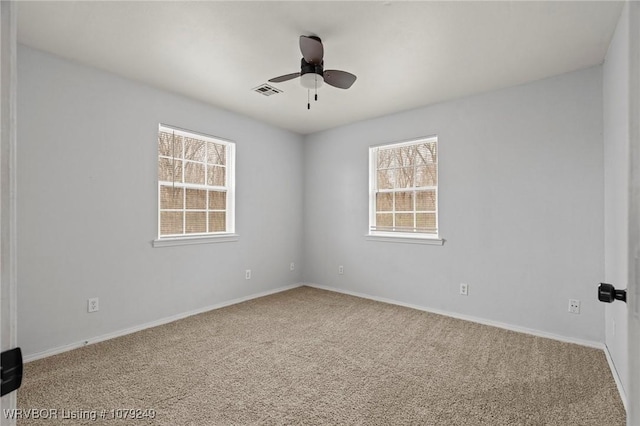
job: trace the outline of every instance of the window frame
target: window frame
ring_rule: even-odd
[[[369,146],[369,214],[368,231],[366,235],[367,239],[373,241],[396,242],[443,245],[444,241],[441,237],[439,225],[439,185],[440,181],[439,174],[439,147],[437,135],[431,135],[395,142]],[[436,163],[436,185],[427,187],[419,187],[435,191],[435,233],[396,231],[385,231],[375,230],[376,222],[376,206],[377,199],[376,194],[379,192],[377,186],[377,175],[378,171],[377,152],[382,149],[395,148],[434,142],[436,143],[438,155]],[[380,191],[393,193],[398,192],[417,191],[415,186],[412,188],[402,188]],[[415,197],[414,204],[413,213],[416,214],[415,205]]]
[[[158,139],[161,132],[173,133],[184,137],[225,146],[224,168],[225,168],[225,185],[209,185],[206,178],[207,166],[211,164],[206,161],[206,153],[204,161],[189,160],[184,158],[184,144],[180,161],[201,164],[205,166],[205,184],[198,184],[179,182],[160,181],[160,174],[157,175],[157,201],[156,205],[157,219],[157,235],[153,243],[153,247],[160,247],[178,245],[212,243],[232,241],[238,241],[238,236],[235,232],[235,171],[236,167],[235,142],[222,138],[161,123],[158,126]],[[225,231],[187,233],[183,223],[183,234],[161,235],[161,213],[168,210],[161,208],[161,188],[169,184],[185,189],[185,195],[187,189],[196,189],[210,191],[217,191],[224,190],[226,203],[225,210]],[[158,143],[156,154],[156,164],[163,158],[172,158],[160,155],[160,148]],[[207,195],[206,206],[204,210],[209,221],[209,204]],[[186,220],[186,213],[190,210],[183,204],[182,211],[184,212],[183,221]],[[181,167],[182,172],[184,177],[185,169]]]

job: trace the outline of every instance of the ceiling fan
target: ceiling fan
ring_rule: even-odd
[[[323,59],[324,51],[321,39],[316,36],[307,36],[301,35],[299,41],[300,48],[303,57],[301,60],[301,71],[273,78],[267,81],[274,83],[278,83],[290,80],[299,77],[303,87],[316,90],[315,99],[317,102],[317,90],[324,83],[338,88],[345,89],[350,88],[355,81],[357,77],[349,72],[338,70],[324,70],[324,63]],[[310,109],[310,102],[308,102],[308,109]]]

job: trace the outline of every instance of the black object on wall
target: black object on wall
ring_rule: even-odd
[[[1,366],[0,370],[1,382],[1,397],[13,391],[18,389],[21,385],[23,373],[23,363],[21,349],[18,347],[1,353]]]
[[[611,303],[615,300],[620,300],[626,303],[626,290],[616,290],[613,285],[605,283],[600,283],[598,290],[598,297],[599,301],[607,303]]]

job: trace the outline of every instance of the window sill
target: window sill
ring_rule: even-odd
[[[381,242],[402,243],[421,244],[430,245],[443,245],[445,240],[441,238],[435,237],[418,236],[410,234],[401,235],[385,234],[367,234],[365,236],[368,241],[377,241]]]
[[[222,234],[220,235],[213,235],[189,237],[181,237],[158,239],[153,240],[152,245],[154,247],[165,247],[186,245],[205,244],[239,241],[239,234]]]

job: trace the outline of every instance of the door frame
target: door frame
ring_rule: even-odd
[[[629,248],[628,255],[629,261],[628,298],[628,337],[629,381],[627,425],[631,426],[640,425],[640,2],[629,1],[629,142],[630,146],[629,199]]]
[[[0,262],[1,266],[0,271],[0,350],[3,351],[17,347],[17,263],[16,240],[16,124],[17,58],[17,4],[13,1],[4,1],[0,2],[0,121],[1,125],[0,136]],[[16,391],[1,398],[0,404],[3,415],[5,409],[15,409],[17,400]],[[7,419],[2,415],[2,424],[14,425],[16,421]]]

